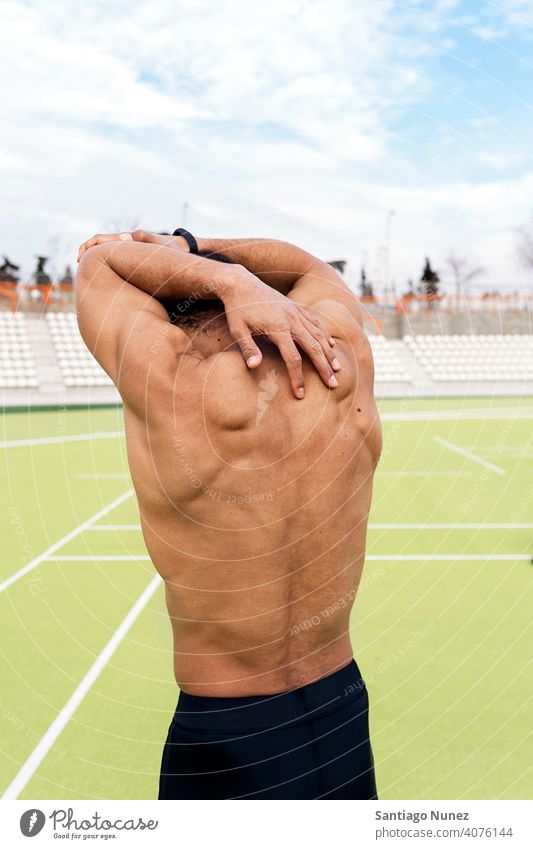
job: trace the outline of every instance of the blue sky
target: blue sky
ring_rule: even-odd
[[[56,0],[45,3],[0,1],[4,37],[0,93],[6,109],[0,146],[0,168],[4,197],[0,249],[30,272],[35,252],[51,253],[54,270],[73,260],[78,243],[95,232],[137,226],[167,230],[180,224],[183,203],[189,203],[187,226],[203,235],[276,237],[295,242],[325,258],[347,258],[350,279],[356,282],[362,261],[377,285],[384,280],[383,239],[388,210],[393,209],[390,276],[401,292],[408,277],[416,278],[428,253],[448,286],[447,258],[452,252],[487,270],[471,287],[530,289],[533,273],[520,264],[517,253],[517,227],[533,226],[532,89],[533,0],[506,0],[500,3],[466,0],[375,0],[371,3],[354,0],[287,0],[266,5],[234,0],[162,0],[155,6],[135,0],[77,4]]]

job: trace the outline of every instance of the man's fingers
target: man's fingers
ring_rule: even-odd
[[[293,340],[290,330],[285,333],[279,332],[269,334],[270,341],[276,344],[285,363],[287,369],[292,390],[296,398],[302,399],[305,395],[302,362],[302,358]]]
[[[135,241],[141,241],[147,243],[156,244],[188,252],[190,252],[188,244],[182,236],[175,236],[152,233],[142,230],[133,231],[132,236]]]
[[[285,332],[278,331],[268,334],[269,338],[278,348],[286,366],[293,394],[299,400],[305,395],[302,357],[295,343],[307,354],[327,388],[335,388],[338,384],[334,374],[334,367],[327,356],[332,354],[324,337],[320,342],[305,326],[302,320],[292,330],[288,328]],[[232,336],[239,346],[242,354],[249,368],[256,368],[262,361],[262,355],[260,350],[253,340],[252,336],[247,326],[231,323],[230,330]],[[320,331],[311,324],[316,334],[320,335]]]
[[[77,260],[79,261],[84,252],[90,247],[97,243],[98,236],[95,236],[90,239],[85,241],[80,247],[78,253]]]
[[[338,382],[320,344],[302,324],[299,328],[293,329],[292,334],[302,349],[307,355],[315,367],[324,383],[327,387],[332,388],[338,387]]]
[[[327,340],[329,345],[332,347],[335,345],[335,341],[333,337],[326,333],[319,319],[314,315],[312,311],[303,306],[299,305],[299,311],[305,318],[319,329]]]
[[[154,234],[139,229],[131,232],[124,232],[113,234],[97,234],[90,239],[83,242],[78,251],[77,261],[79,262],[83,254],[91,247],[95,245],[110,241],[134,241],[143,242],[176,248],[183,250],[188,250],[188,246],[185,240],[181,237],[175,237],[167,235]]]
[[[78,263],[83,254],[92,246],[106,242],[113,241],[121,241],[132,240],[132,234],[128,232],[124,232],[116,234],[98,234],[87,240],[80,246],[77,258]]]
[[[249,368],[256,368],[262,361],[262,354],[260,350],[253,340],[252,336],[247,327],[238,325],[230,324],[230,333],[239,346],[243,357],[246,363]]]
[[[262,361],[262,354],[259,348],[253,341],[252,336],[248,334],[238,340],[237,339],[243,357],[246,363],[249,368],[255,368],[259,366]]]
[[[86,241],[81,245],[79,253],[78,258],[79,259],[83,253],[91,247],[95,245],[99,244],[105,240],[106,240],[106,236],[103,234],[97,234],[90,239]]]
[[[136,230],[132,232],[132,240],[153,244],[158,244],[164,246],[172,246],[176,239],[169,235],[154,234],[143,230]]]
[[[327,338],[322,331],[322,330],[307,321],[306,317],[302,317],[302,323],[306,329],[321,346],[323,352],[331,367],[335,371],[340,370],[341,366],[340,362],[336,357],[335,352],[332,348]]]
[[[322,329],[320,321],[311,311],[304,307],[299,305],[299,312],[309,321],[317,327]]]

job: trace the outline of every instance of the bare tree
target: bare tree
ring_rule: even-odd
[[[106,233],[132,232],[140,227],[140,219],[138,215],[135,215],[128,219],[124,218],[107,219],[104,224],[102,232]]]
[[[480,276],[486,274],[486,269],[482,266],[473,266],[467,257],[452,252],[446,257],[445,261],[453,276],[455,283],[457,296],[459,297],[467,283]]]
[[[47,260],[50,270],[50,276],[53,280],[57,279],[59,272],[59,257],[61,256],[63,249],[62,238],[59,233],[54,233],[47,241],[45,251],[46,249]]]

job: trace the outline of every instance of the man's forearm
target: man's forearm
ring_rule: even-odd
[[[288,294],[294,285],[302,276],[311,272],[319,274],[329,267],[326,263],[300,248],[287,242],[262,238],[228,239],[199,237],[195,235],[199,250],[203,254],[223,253],[232,263],[242,266],[265,283],[283,294]],[[172,237],[167,235],[153,234],[143,230],[135,230],[132,235],[135,241],[161,244],[188,251],[186,241],[180,236]]]
[[[286,242],[274,240],[257,238],[241,239],[217,239],[196,237],[200,252],[219,252],[224,254],[233,262],[241,265],[272,287],[286,294],[302,275],[307,273],[322,262],[304,250]]]
[[[105,252],[105,261],[110,268],[124,280],[158,299],[169,298],[181,299],[193,296],[204,299],[215,298],[223,299],[230,277],[238,274],[237,270],[232,267],[165,246],[140,243],[133,241],[110,242]],[[90,256],[91,248],[86,253]]]

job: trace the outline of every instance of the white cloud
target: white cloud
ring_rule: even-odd
[[[479,156],[479,162],[483,165],[500,171],[504,171],[510,169],[514,169],[523,165],[526,159],[524,155],[520,153],[508,151],[504,152],[496,152],[482,151]]]
[[[484,242],[490,262],[504,274],[503,244],[512,245],[512,226],[521,222],[526,206],[511,181],[474,186],[445,170],[429,185],[423,171],[429,164],[407,156],[391,127],[391,117],[406,113],[416,122],[418,101],[432,90],[423,66],[432,32],[443,29],[446,16],[460,4],[448,0],[418,4],[420,14],[399,13],[392,0],[355,4],[349,0],[290,0],[283,4],[252,4],[239,0],[181,0],[179,6],[169,0],[150,5],[131,0],[94,0],[75,7],[64,0],[44,4],[0,1],[3,30],[2,64],[11,74],[0,77],[0,96],[8,111],[3,120],[0,174],[6,200],[1,215],[3,249],[29,271],[34,253],[44,251],[57,234],[61,261],[71,258],[79,241],[111,222],[137,222],[155,228],[178,226],[183,202],[190,202],[190,227],[215,235],[263,234],[294,240],[327,257],[346,255],[356,269],[362,257],[377,258],[388,208],[399,210],[393,228],[395,275],[400,280],[416,272],[424,252],[440,252],[444,243]],[[499,206],[498,240],[490,241],[494,228],[489,202]]]
[[[487,25],[483,26],[476,26],[472,27],[472,32],[481,39],[488,41],[495,41],[503,39],[507,35],[508,29],[502,26],[494,26]]]
[[[530,0],[506,0],[506,2],[499,7],[499,11],[515,23],[529,24],[530,27],[533,22],[533,6]]]
[[[461,0],[437,0],[433,11],[437,14],[441,14],[457,8],[460,4]]]

